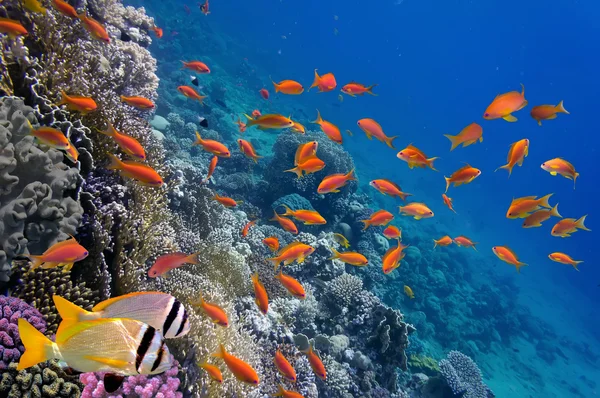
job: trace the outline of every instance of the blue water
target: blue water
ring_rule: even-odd
[[[498,275],[508,275],[520,289],[515,290],[519,303],[555,328],[557,335],[589,344],[590,350],[598,353],[600,322],[596,310],[600,297],[600,272],[598,264],[598,173],[597,94],[600,90],[598,67],[600,48],[600,3],[589,0],[551,2],[539,0],[521,1],[404,0],[360,1],[211,1],[211,15],[204,17],[193,2],[171,2],[168,7],[158,1],[129,1],[134,5],[143,5],[165,30],[164,42],[176,42],[190,58],[209,58],[225,76],[252,92],[271,87],[269,75],[275,80],[294,79],[310,87],[314,69],[335,74],[339,87],[352,80],[369,85],[376,83],[377,97],[337,98],[339,91],[318,94],[313,90],[298,97],[271,96],[273,111],[301,109],[310,117],[297,117],[308,127],[318,108],[325,119],[354,132],[354,137],[344,136],[344,147],[353,156],[363,191],[382,201],[367,185],[372,178],[391,178],[432,208],[437,218],[420,222],[438,226],[440,233],[464,234],[479,242],[479,252],[471,254],[471,273],[493,285],[504,282]],[[567,239],[552,237],[549,232],[555,220],[548,220],[541,228],[523,229],[520,221],[504,218],[512,197],[551,194],[562,216],[578,218],[589,213],[586,224],[593,232],[580,231]],[[369,116],[379,121],[387,135],[399,135],[395,143],[398,150],[412,142],[429,156],[439,156],[436,166],[440,171],[409,169],[390,148],[375,140],[369,141],[356,125],[356,120]],[[520,89],[522,82],[530,106],[516,113],[518,123],[482,120],[482,113],[497,94]],[[482,170],[482,174],[474,183],[449,190],[459,215],[450,214],[441,201],[445,176],[462,166],[464,161]],[[542,396],[523,391],[508,370],[504,374],[491,355],[481,357],[491,386],[505,396]],[[449,152],[450,143],[442,134],[457,134],[472,121],[482,125],[484,142]],[[516,167],[509,179],[505,170],[493,171],[505,163],[509,144],[523,138],[531,140],[530,152],[522,167]],[[558,156],[571,161],[581,175],[574,191],[572,181],[559,176],[554,178],[540,168],[542,162]],[[556,104],[562,99],[570,115],[561,115],[538,126],[528,113],[533,105]],[[494,245],[509,245],[528,266],[518,276],[514,268],[497,260],[490,251]],[[583,262],[578,273],[566,265],[551,262],[546,256],[560,250]],[[556,396],[569,396],[548,370],[532,363]],[[600,382],[598,367],[580,364],[576,353],[569,353],[569,360],[587,371],[586,378]],[[206,51],[206,36],[230,43],[227,51]],[[252,79],[240,72],[239,66],[247,62],[253,69]],[[152,49],[160,61],[168,56],[154,43]],[[257,93],[254,107],[264,106]],[[596,390],[581,386],[584,395]],[[191,16],[184,13],[184,3],[191,9]],[[170,72],[159,68],[159,76]]]

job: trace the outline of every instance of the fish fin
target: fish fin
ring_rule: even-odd
[[[555,107],[555,111],[560,113],[571,114],[564,108],[564,104],[562,100],[561,100],[557,106]]]
[[[551,193],[547,195],[541,198],[540,197],[540,202],[539,206],[545,207],[549,209],[553,207],[549,205],[549,198],[554,194],[552,193]]]
[[[558,174],[556,171],[552,171],[551,170],[550,175],[555,176],[559,175]]]
[[[372,92],[372,89],[377,86],[378,86],[378,84],[374,84],[372,85],[367,87],[366,89],[366,93],[371,95],[374,96],[378,96],[378,95]]]
[[[459,136],[448,135],[450,134],[445,134],[443,135],[451,141],[451,147],[450,151],[454,150],[460,143],[458,137]]]
[[[510,114],[503,117],[501,118],[508,122],[516,122],[518,119],[511,114]]]
[[[558,203],[551,209],[550,214],[552,216],[553,216],[557,217],[562,218],[558,211]]]
[[[193,146],[200,145],[202,143],[202,139],[201,136],[198,131],[195,132],[196,140],[192,145]]]
[[[439,171],[438,170],[434,168],[433,163],[436,160],[440,158],[438,157],[431,157],[433,158],[426,159],[426,163],[432,170],[437,171]]]
[[[371,133],[367,131],[365,131],[366,137],[370,140],[372,140],[373,137]]]
[[[433,250],[434,249],[438,246],[436,245],[438,245],[436,240],[434,239],[433,238],[434,244]]]
[[[538,119],[537,122],[539,126],[542,126],[542,123],[540,119]]]
[[[199,259],[198,257],[200,253],[194,253],[185,258],[185,263],[188,264],[192,264],[196,265],[200,263]]]
[[[285,211],[282,215],[285,216],[293,216],[293,211],[286,205],[285,204],[281,204],[282,207],[284,207]]]
[[[520,268],[524,266],[526,266],[529,264],[519,262],[518,261],[516,265],[515,263],[515,266],[517,270],[518,273],[520,273]]]
[[[84,356],[84,358],[93,361],[112,367],[121,368],[123,368],[129,365],[129,362],[122,360],[111,358],[95,356]]]
[[[124,163],[116,156],[112,154],[108,154],[110,161],[109,166],[108,164],[107,169],[112,170],[121,170]]]
[[[125,377],[126,376],[117,375],[109,373],[105,374],[103,379],[104,383],[104,388],[106,392],[110,394],[115,392],[116,391],[120,388]]]
[[[315,75],[314,80],[312,84],[307,91],[307,92],[314,87],[317,87],[321,79],[317,72],[317,69],[315,69],[314,72]]]
[[[33,255],[29,255],[28,257],[30,261],[31,265],[31,266],[30,270],[34,270],[38,268],[43,265],[44,262],[43,257],[42,255],[37,256]]]
[[[18,328],[21,341],[25,347],[25,351],[21,356],[16,370],[23,370],[38,364],[52,358],[55,346],[55,344],[49,339],[23,318],[18,318]]]
[[[62,105],[67,105],[68,103],[69,96],[65,93],[65,91],[61,89],[60,91],[61,97],[60,101],[56,104],[59,106]]]
[[[587,216],[588,215],[584,215],[576,221],[575,226],[576,228],[587,231],[592,231],[584,225],[584,223]]]
[[[353,135],[352,130],[351,132],[348,128],[346,131],[346,132],[348,135],[352,137]]]
[[[482,141],[483,143],[483,137],[482,135],[479,139],[480,144]]]
[[[218,350],[212,354],[211,355],[212,357],[219,358],[224,358],[227,353],[227,352],[223,344],[221,343],[219,346]]]
[[[473,140],[470,140],[463,142],[463,147],[467,147],[477,142],[477,139]]]
[[[355,175],[355,170],[354,168],[347,174],[346,175],[346,179],[349,181],[358,181],[358,180]],[[339,193],[339,190],[338,191]]]
[[[446,183],[446,188],[445,192],[446,194],[450,186],[451,182],[450,178],[444,176]]]
[[[310,123],[318,124],[322,122],[323,122],[323,120],[318,109],[317,110],[317,119],[314,121]]]
[[[406,198],[409,196],[413,196],[413,194],[402,192],[399,195],[399,197],[404,201],[406,201]]]
[[[394,142],[392,141],[398,137],[399,136],[393,136],[391,137],[387,137],[384,139],[387,146],[393,149],[395,149],[392,142]]]
[[[296,167],[288,170],[284,170],[284,172],[292,172],[296,174],[298,179],[302,178],[303,176],[303,171],[298,168],[300,167]]]
[[[575,190],[575,185],[577,177],[581,174],[578,173],[576,171],[573,178],[574,184],[574,188]]]
[[[92,313],[81,308],[80,307],[64,298],[57,295],[52,296],[56,308],[62,320],[58,328],[57,334],[68,328],[74,324],[79,322],[84,319],[84,317],[91,315]]]
[[[557,114],[556,113],[546,118],[548,120],[556,119],[557,118]]]
[[[330,248],[330,249],[333,253],[333,256],[329,258],[328,259],[328,260],[332,260],[336,259],[340,257],[340,253],[335,249],[334,248]]]
[[[364,231],[371,225],[371,224],[370,220],[359,220],[365,224],[363,229],[361,230]]]

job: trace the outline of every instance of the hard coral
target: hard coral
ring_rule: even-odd
[[[440,371],[449,386],[452,390],[454,394],[460,394],[465,398],[489,398],[495,396],[483,381],[481,372],[476,363],[469,357],[457,351],[449,351],[447,358],[440,361],[439,364]]]
[[[0,397],[12,398],[31,397],[64,398],[81,398],[81,387],[74,376],[68,376],[59,365],[59,360],[53,360],[39,364],[25,370],[17,371],[17,363],[13,362],[9,366],[0,376]]]

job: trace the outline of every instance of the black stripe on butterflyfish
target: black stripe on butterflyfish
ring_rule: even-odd
[[[152,372],[154,372],[158,367],[161,364],[162,358],[164,354],[164,340],[163,340],[159,349],[155,360],[152,366],[151,371]]]
[[[183,314],[181,321],[180,326],[175,336],[175,337],[179,336],[182,332],[187,322],[188,318],[188,314],[184,307]]]
[[[169,329],[175,320],[178,314],[181,303],[177,300],[173,300],[173,303],[170,311],[165,320],[162,331],[163,331],[163,335],[167,335]]]
[[[147,328],[143,335],[142,339],[140,342],[137,350],[135,367],[138,372],[144,358],[153,340],[156,331],[153,327],[146,325]]]

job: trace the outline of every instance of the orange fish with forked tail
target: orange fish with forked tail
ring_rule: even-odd
[[[373,96],[378,96],[372,92],[372,89],[377,86],[377,84],[369,85],[371,86],[366,86],[362,84],[354,82],[352,82],[343,86],[341,90],[343,93],[354,97],[357,95],[369,94]]]
[[[399,240],[397,247],[390,247],[384,255],[382,259],[382,269],[384,274],[388,274],[400,266],[400,261],[404,258],[406,253],[403,251],[410,245],[403,245]]]
[[[298,210],[294,210],[290,209],[287,205],[283,204],[282,205],[286,211],[281,216],[290,216],[304,223],[304,225],[323,225],[327,223],[325,219],[318,212],[314,210],[306,210],[302,209]]]
[[[204,74],[208,74],[210,73],[210,69],[204,62],[198,61],[191,61],[187,62],[185,61],[181,61],[183,65],[181,69],[185,69],[186,68],[191,70],[197,73]]]
[[[275,210],[274,213],[274,217],[269,220],[272,221],[277,221],[283,229],[293,234],[298,234],[298,230],[297,227],[292,220],[286,217],[283,217],[279,215]]]
[[[237,205],[242,203],[241,201],[237,201],[229,197],[221,196],[217,194],[215,194],[213,198],[213,199],[217,201],[226,207],[236,207]]]
[[[397,136],[388,137],[383,131],[382,127],[375,120],[368,118],[363,118],[358,121],[357,124],[365,133],[368,139],[370,140],[374,137],[380,141],[386,143],[387,146],[393,149],[395,149],[392,143]]]
[[[14,38],[20,36],[28,35],[28,32],[24,26],[18,21],[7,18],[0,18],[0,32],[8,35],[9,37]]]
[[[402,238],[402,231],[397,227],[393,225],[389,225],[384,229],[383,234],[387,239],[396,239],[401,240]]]
[[[117,144],[127,155],[135,157],[142,160],[146,159],[145,151],[141,144],[134,138],[121,132],[117,131],[111,123],[108,123],[107,130],[104,131],[98,130],[99,132],[112,138]]]
[[[296,81],[292,80],[284,80],[277,83],[273,80],[272,83],[276,93],[280,92],[284,94],[291,95],[298,95],[303,93],[304,89],[302,85]]]
[[[524,96],[524,86],[522,83],[522,92],[513,91],[498,95],[488,107],[484,113],[483,118],[489,120],[497,119],[501,118],[509,122],[516,122],[518,119],[511,114],[524,108],[528,103]]]
[[[258,155],[257,154],[252,144],[248,141],[242,139],[238,139],[237,141],[241,152],[247,157],[251,159],[256,163],[257,163],[258,159],[263,157]]]
[[[382,209],[375,212],[371,215],[369,219],[365,220],[359,220],[364,223],[363,231],[372,226],[383,226],[388,224],[394,217],[394,215],[387,211]]]
[[[408,196],[412,196],[412,194],[403,192],[399,185],[389,180],[385,179],[377,179],[371,181],[369,185],[376,189],[384,195],[389,195],[393,197],[396,196],[400,197],[404,202]]]
[[[506,217],[510,219],[525,218],[529,216],[529,214],[537,210],[541,207],[544,207],[549,209],[553,207],[549,203],[549,199],[553,194],[552,193],[540,198],[536,198],[536,196],[530,196],[513,199],[507,211]]]
[[[318,141],[309,141],[311,142],[304,143],[299,145],[295,154],[294,165],[301,163],[306,159],[310,157],[315,156],[318,148]]]
[[[405,206],[399,206],[399,211],[402,215],[407,216],[413,216],[414,219],[419,220],[425,218],[430,218],[434,216],[433,211],[428,208],[424,203],[413,202]]]
[[[59,267],[63,267],[63,271],[66,272],[70,271],[75,263],[84,259],[88,256],[89,252],[73,238],[56,243],[49,248],[41,255],[27,255],[31,263],[31,270],[37,269],[39,267],[46,269]]]
[[[292,263],[295,261],[299,264],[303,263],[306,258],[316,250],[311,246],[298,241],[296,241],[289,244],[283,248],[279,251],[277,256],[272,258],[268,258],[267,260],[272,262],[275,266],[275,270],[279,269],[279,264],[283,261],[284,266]]]
[[[572,164],[564,159],[560,158],[555,158],[542,163],[541,168],[546,171],[547,171],[553,176],[560,175],[568,179],[573,180],[575,190],[575,183],[577,178],[580,174],[577,172]]]
[[[189,86],[182,85],[177,87],[177,90],[186,97],[198,101],[203,105],[203,100],[208,97],[207,96],[203,96],[198,93],[195,89]]]
[[[277,251],[279,248],[279,242],[278,238],[274,236],[270,236],[262,240],[263,243],[272,251]]]
[[[302,161],[292,169],[286,170],[283,172],[292,172],[296,174],[298,179],[303,178],[303,171],[306,175],[317,172],[321,170],[325,167],[325,163],[317,157],[313,155],[313,156],[306,158],[302,159]]]
[[[30,131],[29,135],[33,136],[39,142],[49,147],[61,150],[67,150],[72,147],[72,144],[62,131],[51,127],[43,126],[34,129],[30,122],[26,121],[29,125]]]
[[[452,211],[456,213],[456,212],[453,207],[453,199],[449,197],[444,193],[443,195],[442,193],[442,198],[445,205]]]
[[[454,243],[460,247],[464,247],[468,248],[472,247],[476,252],[477,250],[476,248],[477,242],[474,242],[470,239],[464,236],[459,236],[453,239]]]
[[[215,155],[211,160],[211,161],[209,164],[209,166],[207,176],[203,183],[205,183],[209,181],[217,165],[218,161],[218,156]]]
[[[341,173],[329,175],[324,178],[319,185],[317,191],[320,194],[335,193],[340,192],[340,188],[344,187],[349,181],[358,181],[354,175],[354,168],[349,173],[345,174]]]
[[[273,395],[274,397],[291,398],[303,398],[305,397],[301,394],[290,390],[286,390],[282,384],[280,384],[278,388],[278,391]]]
[[[306,299],[306,294],[305,290],[298,280],[288,275],[283,274],[281,269],[279,273],[274,277],[279,280],[283,286],[291,295],[300,299]]]
[[[249,121],[245,124],[248,128],[256,125],[259,129],[263,130],[270,129],[281,129],[290,128],[294,126],[294,122],[288,117],[278,114],[269,114],[261,115],[255,118],[249,117],[251,116],[245,114],[245,116]]]
[[[198,301],[190,303],[194,306],[198,307],[211,319],[213,323],[226,328],[229,324],[228,318],[226,312],[219,306],[215,304],[205,302],[202,296],[203,295],[199,295]]]
[[[332,73],[328,73],[321,76],[319,76],[316,68],[313,75],[315,75],[313,84],[310,86],[309,90],[314,87],[318,88],[320,92],[327,92],[331,91],[335,89],[337,85],[336,79]]]
[[[309,362],[314,373],[322,380],[326,380],[327,376],[326,369],[323,363],[317,354],[314,351],[311,343],[308,350],[301,351],[307,355]]]
[[[223,378],[222,374],[220,370],[217,366],[205,362],[198,365],[198,366],[206,371],[211,379],[219,383],[223,383]]]
[[[524,228],[541,227],[543,222],[547,220],[552,216],[562,218],[558,211],[558,203],[551,209],[542,209],[538,210],[526,217],[522,225]]]
[[[61,99],[57,105],[66,105],[67,109],[80,112],[84,114],[91,112],[97,109],[97,105],[95,101],[91,97],[79,96],[70,96],[66,94],[62,89],[61,91]]]
[[[227,352],[223,344],[220,344],[219,350],[211,355],[214,357],[222,358],[228,368],[238,380],[251,385],[258,385],[260,381],[258,375],[251,365],[250,365],[239,358]]]
[[[296,121],[293,121],[293,125],[289,128],[294,132],[300,134],[305,134],[305,127],[300,123]]]
[[[506,246],[496,246],[492,248],[493,253],[501,260],[511,265],[514,265],[520,274],[520,268],[528,264],[520,262],[516,254],[511,249]]]
[[[337,126],[330,122],[323,119],[320,114],[319,110],[317,110],[318,115],[316,120],[311,123],[319,125],[321,129],[330,140],[339,144],[342,144],[343,139],[340,130]]]
[[[242,237],[246,237],[248,234],[251,227],[255,225],[258,220],[254,220],[247,222],[242,229],[241,233]]]
[[[438,240],[434,239],[434,249],[438,246],[447,246],[453,243],[453,241],[451,237],[447,235],[439,239]]]
[[[198,254],[196,253],[189,255],[185,253],[177,252],[173,253],[170,253],[159,256],[151,267],[148,272],[148,277],[155,278],[161,276],[168,276],[168,273],[172,270],[180,267],[186,264],[199,264]]]
[[[554,226],[551,231],[551,235],[564,238],[569,237],[575,232],[580,229],[587,231],[591,231],[584,224],[587,214],[578,219],[570,218],[566,218],[559,221]]]
[[[558,105],[554,106],[555,105],[541,105],[533,107],[530,114],[537,122],[540,126],[542,125],[541,120],[551,120],[556,118],[558,113],[570,114],[564,107],[563,101],[560,101]]]
[[[453,173],[450,177],[444,177],[446,182],[446,193],[452,183],[454,187],[455,187],[472,182],[476,178],[481,174],[481,170],[473,167],[467,164],[461,168]]]
[[[406,148],[397,153],[397,157],[407,163],[410,169],[415,167],[424,168],[428,167],[435,171],[438,171],[433,167],[433,163],[438,157],[427,158],[425,154],[420,150],[411,144],[409,144]]]
[[[512,144],[509,150],[507,158],[507,164],[500,167],[494,171],[501,169],[506,169],[509,173],[509,177],[511,176],[512,170],[515,165],[522,166],[525,157],[528,156],[529,143],[529,139],[522,139]]]
[[[217,156],[222,157],[229,158],[231,154],[227,147],[223,144],[217,141],[209,139],[203,139],[196,130],[196,141],[192,144],[193,146],[197,145],[201,145],[206,151],[211,153]]]
[[[482,128],[478,123],[472,123],[464,128],[458,135],[454,136],[447,134],[443,135],[451,141],[451,147],[450,151],[454,150],[458,146],[462,144],[463,148],[473,144],[478,141],[483,143]]]
[[[287,380],[291,382],[296,382],[297,376],[295,370],[279,349],[277,349],[274,359],[274,363],[282,376]]]
[[[327,260],[331,260],[338,259],[345,263],[355,266],[364,266],[368,265],[368,261],[365,256],[357,252],[352,252],[348,251],[344,252],[339,252],[333,248],[330,248],[334,255]]]
[[[255,301],[260,311],[263,315],[267,315],[269,304],[268,295],[264,285],[260,282],[258,273],[256,271],[251,277],[253,285],[255,297]]]
[[[559,252],[555,252],[553,253],[552,253],[548,256],[550,260],[561,263],[573,266],[573,268],[577,271],[579,271],[578,267],[577,269],[578,264],[582,263],[584,261],[578,261],[574,260],[568,255],[564,253]]]
[[[94,19],[88,16],[87,11],[84,12],[86,13],[78,15],[78,17],[86,29],[94,39],[105,42],[106,43],[110,43],[110,39],[108,34],[106,30],[103,25]]]
[[[63,0],[51,0],[51,3],[53,7],[54,8],[63,15],[72,18],[78,18],[78,15],[76,9],[70,5],[70,4]]]
[[[111,162],[107,167],[110,170],[118,170],[121,176],[126,178],[130,178],[135,180],[142,185],[152,187],[162,187],[163,181],[159,174],[151,167],[144,164],[132,161],[122,161],[114,155],[110,154],[109,155]]]
[[[144,97],[136,96],[125,96],[121,95],[120,97],[121,101],[126,103],[129,105],[139,109],[152,109],[156,106],[155,105],[151,100]]]

